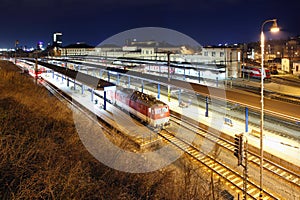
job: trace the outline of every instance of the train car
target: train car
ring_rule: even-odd
[[[33,76],[39,76],[46,71],[45,70],[44,68],[40,68],[36,71],[38,72],[35,72],[35,67],[34,69],[33,67],[29,69],[29,74]]]
[[[35,64],[31,62],[25,61],[21,61],[16,64],[21,67],[23,70],[23,71],[27,73],[27,72],[32,76],[37,76],[35,75],[39,76],[46,71],[45,68],[39,65],[38,64],[37,74],[35,71]]]
[[[154,97],[144,93],[130,89],[124,88],[120,89],[116,89],[115,91],[109,91],[107,95],[108,100],[116,105],[121,108],[127,111],[132,115],[147,123],[149,125],[153,127],[164,127],[169,125],[169,121],[170,113],[168,105],[159,100]]]
[[[224,66],[220,67],[216,65],[204,65],[196,67],[195,65],[184,63],[186,64],[173,64],[172,62],[170,69],[170,74],[173,75],[184,75],[189,76],[189,77],[198,79],[200,77],[203,79],[209,79],[216,80],[216,79],[220,80],[224,80],[225,78],[225,68]],[[149,72],[164,73],[168,73],[168,66],[150,65],[144,67],[144,71],[145,73]]]
[[[160,65],[147,65],[149,66],[145,66],[145,70],[144,71],[154,72],[161,73],[168,73],[168,66]],[[170,74],[174,74],[175,71],[173,67],[170,67]]]
[[[244,77],[249,78],[247,77],[252,78],[260,79],[261,77],[261,68],[253,66],[245,66],[243,67],[242,68],[242,72],[244,75]],[[269,79],[271,78],[271,74],[269,69],[268,68],[264,68],[263,77],[265,79]]]

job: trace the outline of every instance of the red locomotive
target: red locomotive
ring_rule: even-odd
[[[153,127],[163,127],[169,125],[169,118],[170,114],[168,105],[159,100],[154,97],[144,93],[130,89],[123,88],[121,89],[117,89],[114,91],[110,91],[107,96],[107,99],[118,106],[127,111],[132,115],[140,119],[148,124]]]

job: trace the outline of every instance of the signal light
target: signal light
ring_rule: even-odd
[[[234,156],[238,158],[238,166],[241,165],[242,165],[243,157],[244,146],[243,145],[243,134],[235,134],[234,143],[235,148],[234,151]]]

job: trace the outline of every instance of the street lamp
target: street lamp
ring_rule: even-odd
[[[279,27],[277,25],[277,19],[270,19],[272,20],[268,20],[264,21],[261,27],[261,35],[260,39],[261,45],[261,117],[260,136],[260,199],[262,199],[263,193],[262,184],[263,186],[263,139],[264,119],[264,75],[266,75],[264,68],[264,48],[265,38],[263,30],[265,24],[269,22],[273,22],[273,24],[270,30],[272,32],[277,32],[279,31]]]

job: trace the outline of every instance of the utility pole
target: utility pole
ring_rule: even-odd
[[[170,102],[170,98],[171,94],[170,93],[170,56],[171,52],[169,50],[167,53],[168,68],[168,102]]]
[[[247,54],[247,47],[245,43],[244,43],[242,47],[242,70],[241,68],[242,72],[242,79],[244,82],[245,76],[245,71],[244,67],[245,67],[244,57],[245,51]]]
[[[37,85],[38,73],[38,59],[37,61],[38,57],[38,52],[34,53],[36,54],[35,57],[35,82]]]
[[[170,56],[171,52],[169,51],[167,52],[167,56],[168,70],[168,82],[170,82]]]
[[[16,57],[17,51],[17,47],[19,43],[19,41],[17,39],[15,42],[15,65],[16,63],[16,58],[17,56]]]

